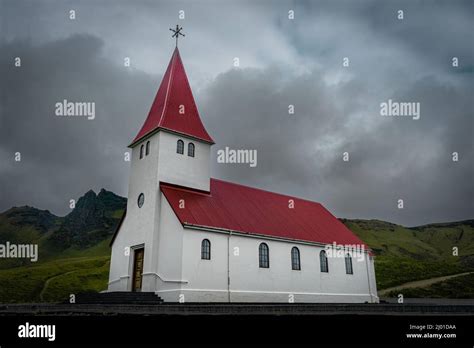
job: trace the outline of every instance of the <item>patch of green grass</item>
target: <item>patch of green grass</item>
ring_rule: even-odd
[[[408,258],[400,258],[379,256],[375,261],[375,269],[377,284],[377,289],[380,290],[412,281],[431,278],[465,272],[466,270],[460,263],[443,261],[421,261]]]
[[[66,277],[65,282],[62,286],[53,282],[52,295],[48,295],[50,300],[56,300],[55,294],[63,294],[59,289],[67,287],[70,293],[77,293],[85,286],[92,286],[93,283],[98,290],[97,276],[96,272],[103,269],[105,267],[108,271],[109,256],[103,256],[99,257],[62,259],[31,266],[18,267],[5,270],[0,270],[0,303],[40,302],[40,293],[48,279],[53,277],[73,271],[78,273],[84,283],[79,286],[76,281],[73,286],[67,283],[70,279]],[[86,280],[87,274],[91,274],[91,281]],[[101,276],[104,277],[104,272]]]
[[[437,283],[436,283],[424,288],[409,288],[397,291],[393,291],[388,294],[388,297],[397,297],[400,292],[407,298],[455,298],[474,299],[474,274],[467,275],[456,277]]]
[[[59,258],[87,257],[108,256],[111,254],[111,249],[109,245],[111,237],[106,239],[89,248],[85,249],[70,248],[63,251],[56,256]]]
[[[437,259],[440,255],[439,251],[433,246],[421,240],[417,237],[415,232],[402,226],[376,220],[349,220],[345,222],[347,227],[355,233],[366,243],[373,249],[376,255],[380,255],[406,258],[406,257],[418,259]]]
[[[107,289],[110,261],[107,260],[102,266],[95,268],[85,268],[60,275],[52,279],[49,283],[43,295],[43,300],[46,302],[61,302],[69,298],[70,294],[77,294],[81,292],[99,292]]]
[[[350,229],[364,241],[375,252],[375,267],[377,286],[379,290],[412,281],[460,273],[474,269],[474,229],[472,220],[453,223],[437,224],[408,228],[387,222],[376,220],[342,220],[346,225]],[[457,248],[458,255],[453,255],[453,248]]]

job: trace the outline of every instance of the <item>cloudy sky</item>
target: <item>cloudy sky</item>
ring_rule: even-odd
[[[474,218],[474,164],[473,160],[474,96],[474,2],[470,1],[231,1],[52,1],[0,0],[0,212],[14,206],[30,205],[63,215],[69,212],[68,202],[89,190],[103,187],[126,197],[130,162],[123,161],[124,153],[146,117],[174,47],[169,28],[181,24],[187,37],[180,40],[180,50],[203,122],[215,141],[211,166],[212,176],[321,202],[338,217],[382,219],[410,226],[428,223]],[[96,102],[96,119],[55,117],[55,103],[63,100]],[[227,146],[236,149],[257,149],[258,163],[256,169],[242,164],[217,164],[216,152]],[[389,100],[420,103],[420,119],[380,116],[380,104]],[[403,210],[396,207],[399,199],[405,201]],[[131,67],[124,66],[125,56],[130,58]],[[349,67],[342,66],[344,57],[349,58]],[[290,103],[295,109],[294,115],[287,112]],[[21,152],[21,161],[15,161],[15,152]],[[349,161],[343,161],[343,152],[349,152]],[[453,56],[458,58],[458,67],[453,67]],[[16,57],[21,58],[21,66],[15,66]],[[233,66],[236,56],[240,62],[240,67]],[[75,10],[75,19],[70,19],[70,10]],[[453,161],[453,151],[458,153],[458,161]],[[294,11],[294,19],[288,19],[290,10]],[[178,18],[182,9],[186,18]]]

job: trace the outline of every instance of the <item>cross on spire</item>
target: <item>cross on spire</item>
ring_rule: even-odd
[[[179,35],[180,35],[184,37],[185,36],[181,31],[183,28],[176,25],[176,28],[174,29],[170,28],[169,30],[173,32],[172,38],[173,37],[177,38],[176,39],[176,48],[178,44],[178,42]]]

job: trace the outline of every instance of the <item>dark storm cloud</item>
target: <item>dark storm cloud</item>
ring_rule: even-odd
[[[215,134],[216,148],[258,149],[258,165],[255,169],[245,165],[214,164],[214,171],[226,178],[290,194],[294,194],[323,202],[340,216],[384,219],[412,224],[424,222],[454,220],[469,217],[472,213],[473,178],[472,153],[472,110],[471,91],[465,86],[443,85],[434,78],[421,79],[401,94],[393,93],[394,100],[416,100],[422,104],[421,120],[395,118],[383,119],[379,114],[379,104],[370,103],[365,93],[366,87],[363,82],[350,81],[334,87],[322,83],[321,74],[316,72],[284,82],[279,77],[278,71],[271,70],[259,71],[248,69],[231,71],[218,77],[204,100],[205,112],[210,118],[210,125],[219,125],[219,129],[211,127],[211,134]],[[359,112],[363,113],[364,122],[350,122]],[[288,104],[295,104],[296,115],[288,115]],[[397,199],[404,199],[405,208],[400,211],[397,207]],[[452,162],[452,152],[459,152],[460,162]],[[342,156],[347,151],[350,156],[349,162],[344,162]],[[223,127],[218,120],[224,117],[226,121]]]
[[[123,195],[127,194],[128,164],[123,161],[123,153],[145,118],[161,77],[171,54],[172,44],[160,35],[175,23],[178,9],[186,9],[185,27],[187,35],[181,51],[202,118],[214,140],[212,170],[213,176],[322,202],[337,216],[382,219],[410,225],[432,222],[473,218],[473,73],[473,3],[468,1],[439,2],[388,1],[232,2],[120,2],[120,6],[112,8],[105,2],[44,2],[7,2],[8,19],[0,49],[0,86],[2,91],[0,139],[0,211],[15,205],[30,204],[60,213],[67,213],[67,202],[91,188],[105,187]],[[74,101],[96,101],[96,120],[59,118],[54,116],[54,103],[63,99]],[[216,150],[226,147],[258,150],[258,167],[216,164]],[[397,101],[421,102],[421,120],[380,117],[380,104],[390,99]],[[68,8],[75,8],[80,16],[75,23],[65,20]],[[132,56],[132,68],[122,67],[123,56]],[[22,69],[14,68],[12,58],[22,56]],[[454,55],[460,59],[460,68],[451,68],[450,63]],[[22,152],[23,162],[15,163],[12,156],[17,151]],[[241,61],[241,68],[232,69],[232,59],[237,56]],[[397,9],[405,10],[405,21],[396,20]],[[295,21],[287,21],[288,9],[295,9]],[[350,57],[350,68],[342,68],[342,57]],[[405,200],[405,209],[398,210],[396,204],[400,198]],[[295,115],[288,115],[288,104],[295,105]],[[342,153],[350,153],[350,162],[342,162]],[[459,163],[451,160],[452,152],[459,152]]]
[[[0,130],[2,167],[0,172],[2,185],[0,189],[1,203],[0,209],[4,210],[13,205],[28,204],[62,213],[68,212],[69,199],[76,198],[91,188],[97,189],[106,187],[122,194],[126,193],[128,162],[123,161],[127,143],[143,121],[159,77],[115,65],[101,55],[103,43],[100,39],[86,35],[76,35],[66,39],[38,46],[26,41],[17,41],[3,44],[0,66],[0,86],[3,93],[1,126]],[[72,102],[96,102],[96,118],[90,121],[85,117],[59,117],[55,115],[55,104],[65,99]],[[21,57],[21,68],[12,68],[14,57]],[[15,152],[21,152],[21,162],[14,162]]]

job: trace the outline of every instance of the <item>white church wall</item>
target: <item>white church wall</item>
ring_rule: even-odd
[[[370,280],[370,290],[372,297],[372,301],[375,302],[379,303],[379,300],[377,292],[377,287],[376,283],[375,272],[374,257],[370,256],[368,265],[368,269]]]
[[[227,236],[223,234],[193,230],[185,230],[183,244],[183,275],[189,282],[183,286],[182,291],[187,302],[228,302],[227,271]],[[201,260],[201,244],[203,239],[208,239],[211,244],[211,260]]]
[[[157,254],[152,252],[159,206],[157,197],[158,191],[157,169],[159,158],[159,144],[158,133],[132,148],[131,167],[127,207],[127,213],[112,246],[112,255],[109,279],[109,291],[130,291],[133,257],[133,249],[127,256],[126,249],[143,244],[145,249],[144,258],[144,273],[142,284],[143,291],[153,291],[155,287],[155,279],[146,274],[155,271],[153,257]],[[140,160],[140,145],[145,143],[150,140],[150,151],[148,156],[144,155]],[[143,206],[139,208],[137,203],[140,192],[144,194],[145,198]]]
[[[178,302],[181,287],[186,281],[182,274],[183,266],[183,236],[184,230],[181,224],[176,217],[170,205],[162,193],[160,193],[161,205],[161,212],[159,222],[159,229],[158,242],[154,251],[158,255],[157,264],[157,270],[155,276],[155,282],[156,286],[155,291],[159,291],[159,294],[165,301]]]
[[[231,236],[231,246],[240,248],[240,256],[231,256],[231,298],[233,302],[244,302],[248,301],[269,302],[361,302],[370,301],[370,296],[368,288],[368,280],[366,268],[366,260],[358,262],[356,258],[352,258],[353,274],[346,274],[344,258],[328,258],[329,273],[321,272],[320,268],[319,253],[324,247],[287,242],[237,236]],[[270,268],[260,268],[258,260],[258,249],[261,242],[265,242],[269,248]],[[291,263],[291,250],[295,246],[300,252],[301,270],[292,270]]]
[[[230,301],[235,302],[298,302],[353,302],[358,303],[376,301],[376,296],[371,297],[369,290],[369,277],[365,258],[361,263],[353,257],[353,275],[346,274],[344,258],[329,258],[329,273],[320,272],[319,255],[322,247],[233,235],[230,238]],[[177,301],[177,297],[181,294],[186,302],[229,302],[229,294],[227,290],[227,234],[197,230],[185,229],[183,243],[183,268],[182,277],[188,281],[171,296],[166,298],[170,301]],[[261,242],[265,242],[270,248],[270,269],[259,268],[258,257],[258,247]],[[294,245],[300,249],[301,271],[291,270],[291,249]],[[211,241],[211,260],[201,260],[201,242],[205,237]]]
[[[192,140],[186,137],[173,134],[164,131],[160,131],[160,163],[164,164],[159,167],[159,180],[161,181],[206,191],[209,191],[210,185],[210,145],[206,143],[196,140]],[[184,141],[184,154],[178,154],[176,150],[178,138]],[[188,145],[191,141],[195,146],[195,157],[188,156]]]

